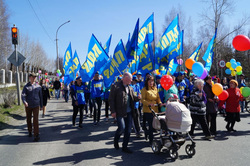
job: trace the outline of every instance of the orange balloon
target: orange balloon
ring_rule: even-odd
[[[223,92],[223,88],[221,84],[219,83],[215,83],[212,87],[212,92],[217,96],[218,96]]]
[[[192,70],[192,66],[195,62],[195,60],[189,58],[189,60],[188,58],[185,62],[185,66],[189,69]]]

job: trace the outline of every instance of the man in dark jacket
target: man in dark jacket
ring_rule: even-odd
[[[60,92],[61,84],[58,78],[56,78],[56,81],[54,83],[55,95],[58,101],[58,98],[60,98]]]
[[[29,137],[32,137],[32,122],[31,124],[32,115],[33,113],[33,119],[34,133],[34,137],[35,135],[34,141],[38,142],[40,138],[39,135],[39,126],[38,122],[39,110],[39,105],[41,110],[42,110],[43,106],[43,98],[41,86],[37,83],[36,82],[36,75],[35,73],[31,73],[30,75],[29,73],[29,80],[30,80],[24,87],[22,93],[22,100],[25,106],[27,122]]]
[[[123,76],[123,77],[122,81],[118,82],[113,85],[112,85],[109,97],[109,101],[112,118],[113,117],[117,119],[118,130],[117,128],[114,139],[114,145],[115,149],[119,150],[119,144],[118,144],[120,136],[124,132],[123,144],[122,151],[126,153],[132,153],[132,151],[127,147],[129,140],[131,131],[132,123],[132,117],[134,114],[134,102],[139,100],[141,97],[141,95],[136,96],[134,92],[132,87],[129,86],[130,83],[131,85],[132,77],[131,73],[125,72]]]

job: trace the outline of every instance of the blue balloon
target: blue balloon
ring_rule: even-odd
[[[236,60],[235,59],[231,59],[230,61],[231,65],[232,63],[236,63]]]
[[[201,77],[203,73],[204,69],[204,67],[202,63],[201,62],[197,62],[193,64],[192,69],[193,73],[199,77]]]
[[[232,64],[231,62],[231,66],[234,70],[237,66],[237,65],[234,61]]]
[[[226,69],[225,72],[226,74],[230,75],[231,74],[231,70],[230,69]]]
[[[238,65],[236,66],[241,66],[241,63],[239,62],[235,63]]]
[[[64,80],[61,79],[58,81],[62,82]]]

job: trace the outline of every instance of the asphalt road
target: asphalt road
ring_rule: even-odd
[[[58,100],[52,99],[48,104],[46,118],[40,118],[40,130],[41,138],[39,142],[33,142],[33,138],[28,138],[26,123],[24,118],[19,118],[19,122],[17,126],[13,126],[9,129],[0,131],[0,166],[18,166],[41,165],[57,165],[61,166],[76,165],[83,165],[87,166],[92,165],[104,166],[109,165],[141,166],[154,165],[205,166],[219,166],[223,165],[232,166],[243,166],[250,165],[250,135],[250,127],[249,113],[243,113],[241,116],[241,122],[235,124],[236,133],[230,133],[226,132],[224,118],[219,116],[217,119],[217,124],[218,136],[213,140],[209,141],[203,139],[202,130],[195,130],[196,154],[192,158],[188,158],[184,150],[188,140],[186,142],[179,151],[179,157],[176,161],[172,161],[166,151],[162,152],[158,155],[154,154],[144,138],[136,138],[133,132],[129,146],[134,152],[133,154],[127,154],[113,148],[113,140],[114,132],[117,128],[112,119],[108,122],[104,122],[104,107],[102,111],[101,123],[97,126],[93,126],[93,119],[84,117],[83,128],[73,127],[71,122],[72,114],[72,107],[70,103],[66,103],[62,100]]]

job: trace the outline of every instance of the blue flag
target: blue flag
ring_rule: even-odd
[[[182,55],[183,53],[183,42],[184,34],[184,30],[182,30],[180,34],[179,41],[180,46],[179,51],[179,55]]]
[[[155,49],[155,54],[156,58],[159,57],[160,59],[164,57],[166,57],[167,61],[168,64],[170,60],[178,56],[179,55],[178,51],[179,39],[180,32],[179,23],[179,18],[177,14],[177,16],[170,24],[166,29],[157,45]]]
[[[112,36],[111,34],[108,40],[104,46],[104,49],[108,56],[109,50],[109,49],[111,41]]]
[[[70,67],[69,68],[65,74],[64,77],[64,84],[68,84],[72,81],[75,80],[77,72],[78,72],[81,66],[80,64],[80,60],[79,59],[76,51],[75,50],[74,56],[72,60],[72,66]],[[66,76],[66,80],[65,78]]]
[[[152,14],[145,22],[141,28],[138,35],[138,44],[137,55],[141,55],[141,54],[143,51],[144,44],[146,36],[147,34],[148,36],[148,40],[150,44],[154,39],[154,14]]]
[[[126,51],[126,54],[127,58],[129,61],[130,62],[134,59],[136,59],[136,55],[138,39],[139,25],[139,20],[138,18],[133,34],[129,43],[129,45]]]
[[[215,46],[216,44],[216,42],[217,28],[213,37],[209,43],[209,44],[205,53],[203,57],[203,59],[206,63],[205,64],[205,70],[206,68],[209,73],[210,70],[212,65],[214,53]]]
[[[128,60],[127,59],[126,54],[122,40],[120,40],[120,41],[116,47],[114,51],[114,54],[112,60],[108,62],[108,66],[107,64],[103,72],[104,83],[105,87],[109,87],[115,79],[115,76],[119,75],[121,71],[125,70],[128,64]]]
[[[145,40],[143,50],[140,56],[138,70],[139,71],[143,74],[141,75],[144,76],[147,74],[145,73],[151,73],[149,72],[153,71],[153,53],[151,45],[149,42],[148,36],[147,34]]]
[[[202,44],[202,42],[196,49],[189,57],[191,59],[195,60],[197,62],[199,57],[200,51]]]
[[[171,75],[169,74],[174,75],[175,72],[177,68],[178,64],[177,59],[175,58],[171,60],[168,67],[167,75]]]
[[[71,42],[70,42],[68,47],[66,51],[64,56],[63,67],[64,75],[66,73],[70,66],[72,66],[72,55]]]
[[[128,39],[128,40],[125,47],[125,51],[127,51],[130,43],[130,34],[129,32]]]
[[[95,73],[96,72],[107,62],[109,58],[108,56],[102,47],[99,43],[95,36],[92,34],[89,44],[87,57],[85,62],[83,64],[80,69],[80,74],[83,80],[86,82],[90,81],[93,77]]]

